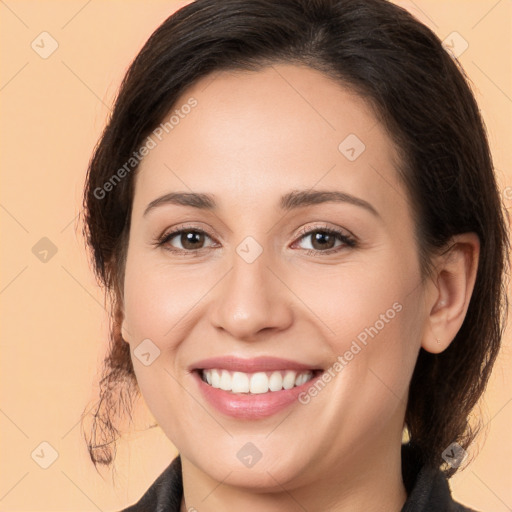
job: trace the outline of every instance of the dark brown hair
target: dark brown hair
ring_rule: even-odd
[[[469,424],[468,417],[484,390],[500,346],[508,305],[504,280],[509,266],[509,243],[506,219],[495,177],[484,125],[464,71],[456,60],[446,52],[437,36],[402,8],[383,0],[197,0],[174,13],[153,33],[131,65],[121,85],[112,114],[90,160],[84,196],[84,234],[91,249],[96,276],[104,286],[112,307],[110,348],[104,363],[99,399],[86,439],[93,463],[110,465],[115,455],[115,444],[120,432],[116,421],[129,411],[138,390],[127,344],[122,339],[119,326],[122,318],[122,289],[136,166],[113,183],[113,176],[139,149],[148,135],[163,121],[185,89],[215,70],[257,70],[277,62],[303,64],[325,73],[367,100],[392,138],[402,160],[399,172],[414,211],[418,252],[424,278],[431,272],[431,255],[448,246],[453,235],[466,232],[478,233],[481,249],[475,286],[463,325],[448,349],[437,355],[420,350],[410,387],[405,422],[411,439],[424,463],[440,468],[442,451],[454,441],[467,448],[478,430]],[[457,469],[443,468],[450,477]]]

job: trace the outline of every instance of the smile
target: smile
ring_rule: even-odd
[[[201,379],[213,388],[229,391],[233,393],[260,394],[291,389],[294,387],[303,385],[312,379],[315,372],[308,370],[304,371],[288,370],[248,373],[237,371],[231,371],[224,369],[205,369],[200,371]]]
[[[205,406],[212,407],[219,413],[240,420],[257,420],[272,416],[294,405],[302,406],[298,400],[298,396],[320,379],[324,371],[319,364],[313,365],[293,360],[266,356],[251,358],[241,358],[235,355],[226,355],[196,361],[187,368],[205,402]]]

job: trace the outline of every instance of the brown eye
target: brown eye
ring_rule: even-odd
[[[307,251],[328,254],[332,252],[337,252],[347,247],[355,247],[356,243],[354,239],[346,234],[344,232],[329,228],[316,228],[303,233],[298,243],[305,240],[309,242],[310,247],[301,247]]]
[[[333,248],[336,241],[336,237],[334,235],[324,232],[319,231],[307,236],[311,237],[313,249],[320,250]]]
[[[204,234],[196,231],[185,231],[180,234],[179,240],[183,248],[189,250],[199,249],[204,242],[205,237]]]
[[[157,244],[163,246],[171,251],[182,252],[189,252],[198,251],[205,248],[205,239],[211,239],[211,237],[201,230],[181,229],[164,235]]]

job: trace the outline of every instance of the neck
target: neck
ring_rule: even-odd
[[[223,482],[218,482],[182,456],[182,462],[184,497],[181,507],[181,512],[200,510],[204,512],[222,512],[232,510],[243,510],[247,512],[258,512],[262,510],[270,512],[294,512],[302,510],[321,510],[327,512],[400,512],[407,498],[406,492],[402,479],[400,442],[392,443],[388,437],[387,442],[367,443],[363,450],[357,450],[334,466],[324,467],[321,460],[315,463],[315,467],[309,468],[311,475],[315,474],[320,476],[302,479],[300,484],[291,480],[285,483],[274,480],[272,489],[260,489],[230,485],[229,474]]]

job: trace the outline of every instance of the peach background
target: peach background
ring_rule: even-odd
[[[100,477],[90,463],[78,422],[85,406],[92,400],[107,336],[107,319],[101,294],[86,259],[79,231],[76,224],[87,162],[104,123],[122,75],[149,35],[164,19],[185,2],[125,0],[36,1],[8,0],[0,2],[1,72],[0,78],[2,182],[0,201],[0,219],[2,230],[2,269],[0,287],[2,337],[0,419],[1,438],[0,511],[56,511],[117,510],[137,500],[177,452],[158,427],[145,431],[139,426],[119,445],[115,488],[110,473]],[[470,45],[460,58],[473,83],[488,128],[503,199],[510,209],[512,199],[511,148],[512,91],[510,65],[512,4],[509,0],[454,1],[418,0],[400,2],[443,38],[457,30]],[[481,407],[487,422],[487,442],[471,452],[475,462],[450,482],[456,499],[481,511],[503,512],[512,508],[512,442],[511,438],[512,406],[510,331]],[[54,54],[43,60],[30,46],[42,31],[49,32],[59,45]],[[58,459],[47,469],[40,468],[30,455],[44,440],[58,452]],[[31,250],[44,236],[51,240],[58,251],[44,264]],[[40,461],[47,460],[51,450],[38,451]]]

